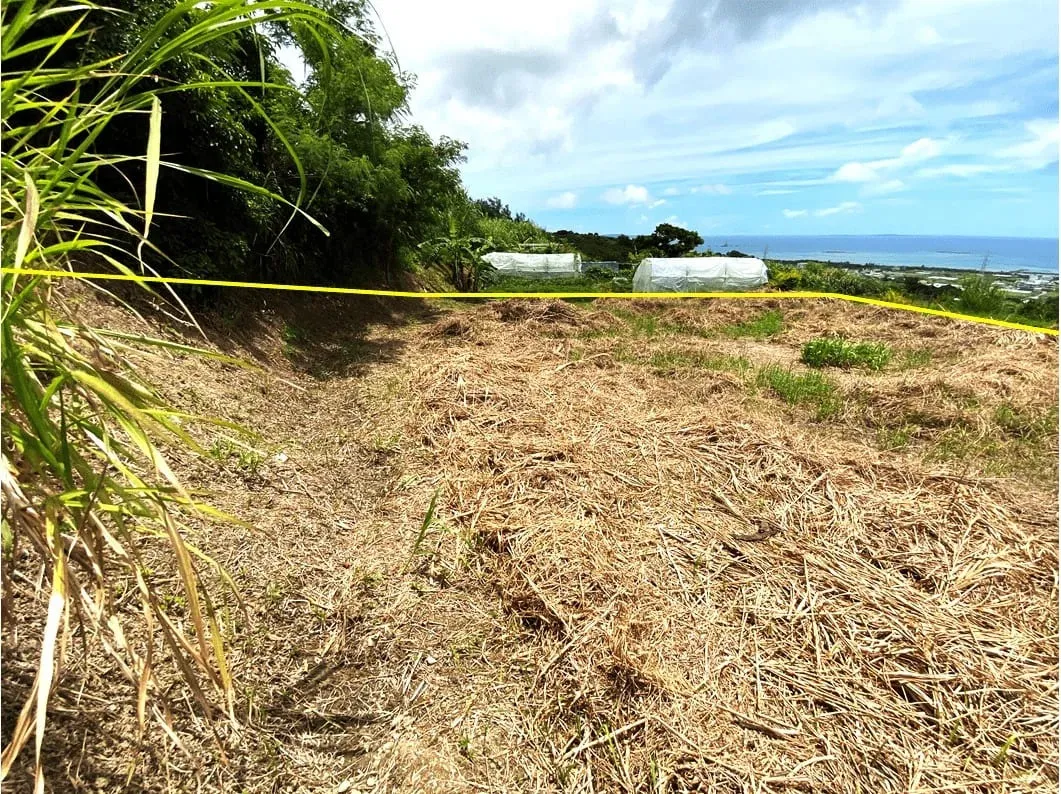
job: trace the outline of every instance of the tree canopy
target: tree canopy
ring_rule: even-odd
[[[696,232],[665,223],[658,225],[651,234],[631,237],[623,234],[611,236],[594,233],[579,233],[568,230],[560,230],[552,234],[554,239],[561,241],[581,252],[584,258],[590,261],[636,262],[647,256],[678,257],[689,255],[699,246],[703,244],[703,238]]]
[[[232,87],[177,91],[162,95],[162,149],[168,162],[159,179],[156,227],[152,239],[159,253],[149,262],[164,274],[352,284],[386,278],[411,260],[420,242],[445,231],[449,211],[467,202],[458,170],[465,144],[444,137],[436,140],[409,119],[408,98],[414,82],[380,46],[361,0],[320,0],[316,4],[343,25],[317,26],[299,22],[269,23],[226,36],[163,63],[155,76],[161,83],[190,84],[224,80]],[[187,2],[134,0],[119,11],[101,11],[94,15],[97,28],[85,47],[68,46],[70,64],[122,55],[150,38],[150,30],[166,15],[178,15],[186,26],[204,11]],[[131,159],[142,152],[148,131],[146,118],[131,115],[115,119],[94,144],[96,155],[130,155],[128,164],[101,176],[102,188],[133,203],[140,201],[133,186],[143,184],[142,163]],[[280,46],[294,47],[307,65],[307,78],[299,85],[277,57]],[[242,183],[258,185],[283,200],[198,177],[201,170],[234,176]]]
[[[680,257],[693,252],[698,246],[703,244],[703,238],[697,232],[667,223],[658,225],[651,235],[647,237],[650,247],[655,248],[665,257]]]

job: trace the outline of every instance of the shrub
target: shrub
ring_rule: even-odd
[[[1005,305],[1005,293],[995,282],[995,278],[985,272],[980,274],[963,276],[958,282],[961,292],[958,298],[958,306],[964,311],[980,314],[990,314],[1002,311]]]
[[[798,268],[783,268],[775,270],[771,269],[769,276],[769,283],[782,291],[789,291],[800,290],[803,285],[803,274]]]
[[[477,236],[492,239],[499,250],[512,251],[522,251],[524,246],[530,244],[538,246],[530,250],[537,252],[551,252],[562,247],[554,243],[547,232],[530,220],[517,220],[500,217],[495,218],[483,217],[476,220]]]
[[[892,303],[905,304],[910,304],[913,302],[905,294],[894,289],[888,289],[882,296],[882,300]]]
[[[808,265],[803,272],[803,289],[817,291],[859,296],[870,296],[879,297],[887,291],[888,285],[882,280],[865,276],[842,268]]]
[[[612,271],[605,268],[597,267],[591,267],[582,272],[582,274],[585,278],[595,281],[609,281],[613,279],[615,275]]]
[[[892,351],[887,345],[880,343],[853,343],[840,337],[823,337],[806,343],[802,348],[801,360],[809,366],[818,368],[828,366],[847,368],[857,366],[862,366],[874,370],[882,370],[892,358]]]
[[[1059,296],[1057,292],[1052,292],[1026,301],[1021,307],[1019,311],[1022,318],[1039,322],[1045,322],[1053,325],[1057,325],[1059,314]]]

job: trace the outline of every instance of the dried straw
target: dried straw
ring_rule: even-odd
[[[428,358],[415,379],[414,429],[439,475],[444,519],[493,552],[493,576],[508,611],[518,618],[539,648],[533,688],[522,693],[538,731],[553,735],[553,749],[537,758],[531,778],[545,788],[561,769],[565,780],[592,781],[597,790],[725,790],[890,791],[1052,789],[1057,783],[1057,498],[1021,507],[1018,486],[905,463],[901,468],[838,429],[764,415],[726,390],[703,388],[703,381],[726,381],[726,373],[696,373],[699,389],[613,361],[566,360],[566,348],[520,342],[551,308],[505,304],[494,324],[481,312],[476,346]],[[936,343],[980,336],[981,348],[938,375],[952,389],[1023,391],[1036,403],[1056,392],[1056,382],[1035,365],[1014,361],[1006,334],[984,349],[983,330],[916,319]],[[896,317],[869,311],[856,328],[865,339]],[[900,398],[902,374],[882,379],[878,403]],[[680,307],[666,317],[710,328],[704,312]]]

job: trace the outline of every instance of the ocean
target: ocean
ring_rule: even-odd
[[[723,253],[734,249],[753,256],[782,260],[798,260],[802,259],[888,266],[907,266],[964,269],[980,269],[986,260],[986,270],[999,272],[1020,270],[1055,274],[1059,272],[1058,239],[1049,238],[977,237],[883,235],[860,236],[852,235],[817,236],[705,236],[704,248]]]

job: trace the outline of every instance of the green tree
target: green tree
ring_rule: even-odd
[[[459,206],[467,204],[458,169],[466,146],[447,137],[435,142],[422,128],[408,123],[407,99],[413,84],[412,77],[399,71],[392,58],[381,53],[373,35],[346,32],[326,41],[296,27],[289,34],[302,51],[310,71],[303,93],[284,97],[283,128],[288,131],[315,187],[310,205],[315,216],[331,230],[331,236],[323,241],[307,223],[297,218],[287,232],[287,245],[300,260],[296,269],[315,282],[358,283],[390,276],[411,259],[419,242],[447,232],[447,219]],[[290,191],[296,183],[296,173],[277,167]],[[341,12],[353,17],[363,12],[360,4],[344,3]],[[359,31],[369,27],[362,17]]]
[[[606,261],[625,262],[634,256],[635,250],[634,240],[626,235],[609,236],[596,233],[580,233],[568,230],[559,230],[551,234],[552,239],[564,245],[581,253],[584,259],[588,261]]]
[[[204,42],[195,52],[181,51],[158,61],[153,75],[164,91],[162,147],[170,163],[160,173],[153,242],[165,256],[147,251],[148,264],[164,274],[309,283],[362,283],[387,278],[409,261],[419,241],[444,232],[447,212],[466,200],[457,167],[463,159],[464,144],[446,138],[436,141],[410,122],[407,101],[414,82],[380,46],[366,14],[367,4],[358,0],[314,0],[313,5],[346,26],[324,30],[303,20],[263,10],[261,24]],[[147,42],[156,50],[169,45],[152,37],[161,25],[174,38],[214,11],[190,0],[127,0],[121,10],[94,14],[92,36],[66,43],[55,56],[56,66],[66,68],[123,56]],[[99,187],[123,201],[137,205],[145,171],[138,154],[148,131],[143,113],[115,118],[92,143],[91,153],[115,163],[97,176]],[[299,48],[309,75],[300,87],[277,60],[276,49],[282,43]],[[276,195],[311,208],[316,224],[277,200],[238,189],[238,183],[262,184]],[[202,170],[232,175],[235,180],[208,183],[197,176]],[[19,60],[16,52],[9,68],[28,68],[35,52]],[[100,82],[86,79],[81,88],[89,101]],[[245,87],[223,90],[208,87],[218,81],[238,82]],[[52,34],[62,33],[48,16],[40,24]]]
[[[644,247],[650,247],[656,249],[665,257],[680,257],[693,251],[704,242],[702,237],[697,232],[670,224],[664,223],[658,225],[650,236],[638,237],[638,241],[644,241]]]
[[[484,199],[476,199],[473,203],[476,209],[481,213],[484,218],[493,219],[503,219],[512,220],[513,217],[508,205],[502,203],[501,199],[497,197],[492,197]]]

